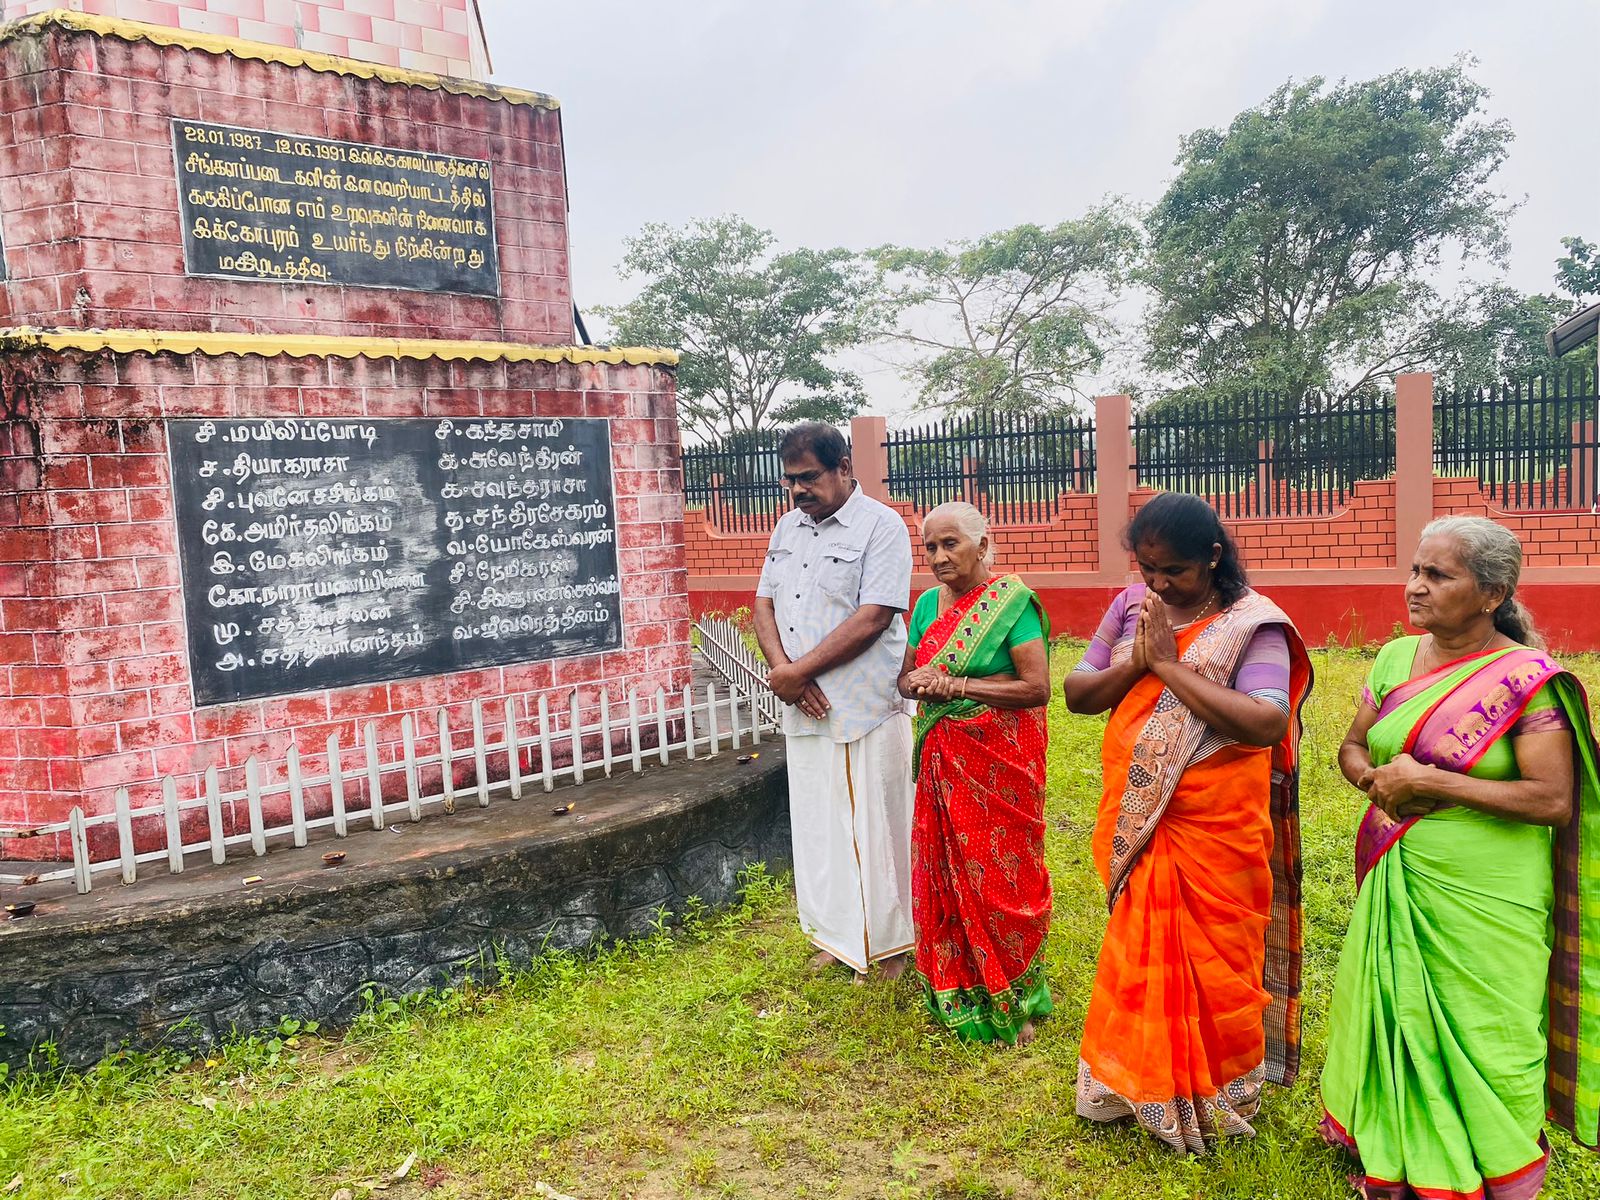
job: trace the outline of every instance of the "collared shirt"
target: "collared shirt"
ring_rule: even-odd
[[[840,743],[854,742],[893,715],[907,711],[896,687],[908,640],[903,614],[910,604],[911,544],[905,521],[889,507],[865,495],[858,487],[839,510],[819,523],[797,509],[783,515],[773,532],[756,595],[772,599],[783,651],[794,661],[815,648],[826,636],[864,605],[879,605],[900,610],[886,630],[856,658],[819,676],[816,681],[832,706],[822,720],[811,719],[793,704],[784,706],[784,732],[788,735],[821,735]]]

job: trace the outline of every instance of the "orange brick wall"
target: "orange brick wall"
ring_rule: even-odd
[[[486,80],[490,72],[490,61],[475,0],[0,0],[0,17],[9,21],[57,8],[296,48],[425,72]]]
[[[996,550],[996,566],[1003,570],[1020,572],[1055,571],[1093,571],[1096,567],[1096,501],[1092,495],[1061,496],[1054,519],[1047,524],[1023,525],[994,523],[991,534]],[[757,575],[771,532],[722,532],[702,508],[687,511],[685,536],[690,577]],[[918,543],[921,515],[908,501],[895,500],[890,503],[903,517],[914,546]]]
[[[1225,520],[1248,567],[1259,570],[1386,568],[1394,565],[1395,485],[1393,480],[1357,483],[1344,508],[1325,516],[1265,518],[1229,518]],[[1130,517],[1157,492],[1141,487],[1131,498]]]
[[[1368,643],[1404,621],[1403,586],[1412,548],[1428,519],[1452,513],[1483,515],[1513,530],[1523,542],[1526,569],[1520,591],[1554,650],[1600,650],[1600,607],[1592,602],[1600,583],[1600,516],[1586,510],[1501,511],[1473,480],[1434,477],[1431,378],[1408,374],[1397,381],[1396,474],[1390,479],[1357,483],[1336,511],[1317,516],[1230,519],[1226,498],[1213,498],[1238,544],[1253,581],[1284,607],[1310,642]],[[1135,564],[1119,543],[1127,521],[1157,492],[1134,484],[1128,396],[1106,396],[1094,401],[1100,490],[1094,495],[1062,495],[1052,520],[1029,525],[994,523],[998,568],[1020,573],[1038,591],[1057,633],[1092,634],[1108,600],[1134,576]],[[731,610],[751,603],[769,534],[764,531],[724,532],[697,509],[686,520],[690,600],[694,612]],[[884,418],[857,418],[851,429],[858,477],[869,494],[883,497],[888,471]],[[905,501],[893,501],[915,539],[920,515]],[[1279,485],[1276,500],[1290,508],[1296,499]],[[933,583],[919,565],[913,588]],[[1557,477],[1551,492],[1565,493],[1565,477]]]
[[[1436,479],[1434,485],[1434,510],[1437,515],[1463,515],[1488,517],[1512,530],[1522,541],[1525,567],[1563,567],[1600,566],[1600,515],[1586,511],[1556,512],[1507,512],[1494,508],[1473,479]]]
[[[1324,517],[1231,520],[1227,522],[1248,565],[1256,569],[1309,569],[1393,567],[1395,491],[1393,480],[1358,484],[1345,509]],[[1092,494],[1061,496],[1054,517],[1049,523],[1025,525],[995,523],[992,528],[999,569],[1020,572],[1092,572],[1097,570],[1097,500]],[[685,533],[691,577],[751,575],[758,573],[770,532],[722,532],[703,508],[688,511]],[[908,501],[894,500],[891,505],[903,516],[915,544],[922,516]],[[1129,518],[1157,492],[1141,488],[1131,498]],[[1131,554],[1125,566],[1134,569]]]

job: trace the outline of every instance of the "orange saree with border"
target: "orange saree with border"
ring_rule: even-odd
[[[1103,746],[1104,789],[1093,840],[1094,856],[1112,905],[1083,1036],[1078,1086],[1078,1112],[1096,1121],[1130,1117],[1172,1148],[1200,1153],[1207,1137],[1249,1133],[1264,1081],[1291,1082],[1297,1069],[1300,947],[1300,873],[1295,759],[1299,708],[1311,685],[1309,658],[1289,619],[1265,598],[1251,592],[1228,611],[1177,632],[1179,656],[1204,677],[1226,684],[1257,627],[1281,624],[1291,645],[1290,731],[1279,746],[1258,748],[1230,742],[1199,722],[1151,673],[1139,681],[1110,715]]]

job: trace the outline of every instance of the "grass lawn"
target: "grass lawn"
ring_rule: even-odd
[[[1087,847],[1099,790],[1098,747],[1103,721],[1052,711],[1049,856],[1057,900],[1048,954],[1057,1013],[1025,1051],[967,1047],[933,1030],[920,1012],[915,982],[857,989],[844,978],[809,976],[787,884],[755,876],[742,909],[689,920],[684,930],[586,958],[549,958],[493,987],[376,1006],[346,1035],[237,1043],[206,1063],[137,1060],[107,1064],[87,1074],[0,1084],[0,1197],[325,1198],[346,1187],[357,1197],[501,1198],[545,1195],[541,1182],[580,1200],[614,1197],[832,1197],[919,1200],[1000,1197],[1348,1197],[1344,1162],[1316,1138],[1319,1074],[1331,977],[1353,892],[1350,858],[1359,797],[1340,780],[1332,760],[1369,659],[1339,650],[1316,654],[1319,685],[1309,710],[1303,793],[1307,909],[1306,1071],[1291,1091],[1269,1089],[1254,1141],[1229,1143],[1202,1159],[1179,1159],[1130,1129],[1094,1127],[1072,1114],[1077,1044],[1105,915]],[[1557,1137],[1548,1197],[1600,1196],[1600,1161]],[[418,1157],[404,1180],[370,1192],[414,1152]],[[1582,658],[1575,667],[1593,686],[1600,661]],[[1062,647],[1057,672],[1076,660],[1076,647]]]

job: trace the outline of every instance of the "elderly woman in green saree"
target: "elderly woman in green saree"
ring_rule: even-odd
[[[1542,1187],[1550,1151],[1543,1131],[1547,1114],[1584,1144],[1595,1144],[1600,1107],[1600,781],[1586,697],[1578,681],[1544,653],[1516,593],[1521,548],[1511,532],[1482,518],[1451,517],[1425,528],[1405,592],[1411,624],[1424,634],[1396,639],[1381,649],[1339,758],[1342,772],[1371,802],[1357,837],[1358,894],[1336,976],[1323,1081],[1323,1136],[1359,1161],[1352,1181],[1367,1200],[1530,1200]]]

